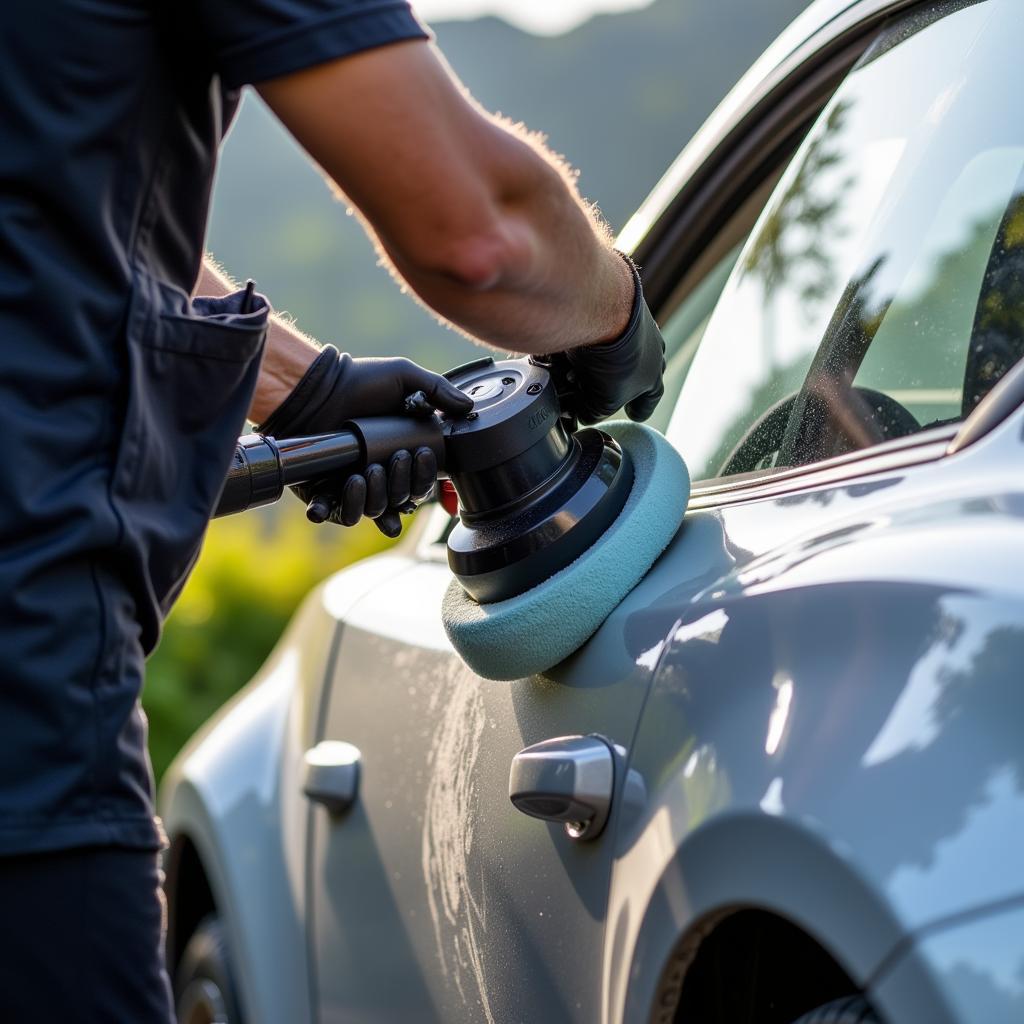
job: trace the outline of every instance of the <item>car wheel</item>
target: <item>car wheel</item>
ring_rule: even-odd
[[[181,959],[175,978],[175,997],[178,1024],[241,1024],[230,966],[225,929],[219,917],[212,915],[202,920],[189,940]]]
[[[860,996],[851,996],[829,1003],[801,1016],[794,1024],[879,1024],[879,1018],[864,998]]]

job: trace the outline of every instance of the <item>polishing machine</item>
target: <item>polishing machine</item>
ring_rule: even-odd
[[[393,452],[429,446],[436,455],[440,478],[448,477],[459,500],[459,518],[447,537],[449,567],[468,595],[481,604],[500,602],[529,590],[571,564],[609,528],[623,510],[635,477],[629,454],[607,433],[594,427],[577,430],[575,420],[561,406],[567,388],[547,362],[532,358],[501,360],[486,357],[449,371],[445,376],[474,401],[472,411],[459,418],[437,415],[420,395],[410,397],[406,407],[416,416],[356,418],[335,434],[281,440],[253,433],[240,438],[215,514],[221,516],[277,501],[285,487],[344,472],[357,472],[374,463],[386,464]],[[311,519],[323,519],[327,513],[313,499],[308,510]]]

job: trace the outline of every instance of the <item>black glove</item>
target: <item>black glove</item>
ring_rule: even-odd
[[[664,393],[665,345],[659,329],[644,299],[639,273],[630,259],[620,253],[632,271],[635,289],[632,311],[626,328],[618,338],[608,342],[583,346],[549,356],[553,371],[569,385],[570,392],[562,398],[563,408],[575,415],[581,424],[593,424],[623,407],[631,420],[642,421],[650,417]]]
[[[434,407],[452,416],[463,416],[472,409],[472,400],[440,376],[405,358],[353,358],[327,345],[288,397],[257,430],[264,434],[282,438],[330,433],[339,430],[347,420],[368,416],[400,415],[407,412],[406,398],[421,391],[427,401],[421,405],[428,411]],[[392,454],[387,467],[373,463],[362,472],[321,478],[292,488],[308,506],[307,514],[314,521],[351,526],[367,515],[390,538],[401,533],[400,512],[408,512],[428,496],[436,481],[437,468],[435,454],[426,446],[412,453],[403,450]]]

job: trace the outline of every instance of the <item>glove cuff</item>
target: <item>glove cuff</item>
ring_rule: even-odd
[[[319,426],[318,422],[321,412],[330,406],[331,399],[353,358],[346,353],[340,353],[333,345],[326,345],[287,397],[264,422],[255,428],[259,433],[276,437],[297,436],[327,432],[331,426]]]

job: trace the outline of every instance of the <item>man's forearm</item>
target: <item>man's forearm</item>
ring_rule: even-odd
[[[396,271],[429,308],[464,331],[499,348],[541,354],[614,337],[626,326],[633,296],[632,274],[612,250],[607,231],[577,194],[572,174],[535,138],[487,114],[469,98],[435,48],[421,41],[379,48],[261,84],[260,93],[354,206]]]
[[[262,423],[283,402],[320,352],[315,343],[285,319],[272,313],[269,323],[267,339],[256,389],[247,417],[254,423]],[[238,287],[208,259],[204,261],[195,294],[219,296],[235,291]]]
[[[470,334],[502,349],[531,353],[551,352],[615,338],[628,323],[633,297],[633,277],[624,260],[612,250],[608,230],[578,196],[573,178],[540,143],[525,139],[518,130],[495,121],[491,143],[503,169],[493,201],[493,220],[502,254],[490,279],[475,286],[444,271],[421,266],[381,239],[378,240],[397,272],[429,308]]]

